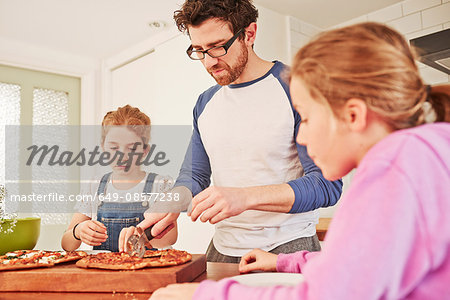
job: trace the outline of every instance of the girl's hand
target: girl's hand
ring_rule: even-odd
[[[118,248],[119,246],[119,252],[126,252],[127,250],[127,242],[129,238],[133,235],[138,234],[137,227],[141,227],[139,225],[136,227],[132,226],[128,227],[122,229],[119,235],[119,243]],[[158,235],[153,238],[156,239],[160,239],[163,237],[176,226],[172,223]],[[141,226],[142,230],[145,230],[142,228]]]
[[[151,295],[150,300],[169,300],[174,299],[172,300],[192,299],[193,296],[199,284],[200,283],[184,283],[182,284],[171,284],[166,287],[157,290]]]
[[[126,252],[128,247],[127,243],[126,243],[131,236],[138,233],[137,232],[136,227],[132,226],[124,228],[123,227],[119,235],[119,240],[118,238],[119,243],[118,248],[119,248],[119,252]]]
[[[260,249],[255,249],[242,257],[239,266],[239,271],[242,273],[246,273],[257,270],[271,272],[276,272],[277,255],[264,251]]]
[[[75,229],[75,235],[84,243],[88,245],[94,246],[98,246],[105,242],[108,236],[107,235],[106,227],[101,222],[92,220],[87,220],[78,224],[78,225]]]

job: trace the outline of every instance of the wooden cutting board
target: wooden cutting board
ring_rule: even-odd
[[[75,263],[71,262],[47,268],[0,272],[0,291],[22,291],[45,292],[133,292],[148,293],[152,292],[158,288],[173,283],[190,282],[206,271],[206,256],[203,254],[193,254],[191,261],[183,265],[158,268],[148,268],[139,270],[123,271],[118,271],[95,269],[84,269],[76,267]]]

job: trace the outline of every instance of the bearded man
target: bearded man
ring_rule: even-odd
[[[194,109],[193,133],[185,159],[175,186],[188,188],[193,197],[192,210],[188,213],[193,221],[199,220],[216,224],[215,233],[207,251],[207,261],[239,263],[241,257],[255,247],[275,253],[292,253],[300,250],[319,251],[320,247],[315,228],[319,216],[317,208],[334,205],[341,195],[342,180],[331,182],[324,179],[321,172],[308,155],[305,147],[295,143],[301,119],[299,114],[293,109],[288,86],[282,77],[286,67],[281,61],[265,61],[254,52],[253,45],[256,37],[258,12],[250,0],[187,0],[174,15],[175,22],[180,30],[188,33],[192,45],[186,51],[189,58],[200,61],[217,83],[200,95]],[[153,224],[152,235],[157,235],[179,216],[175,213],[163,214],[146,214],[146,219],[139,226],[146,228]],[[215,186],[210,186],[211,175]]]

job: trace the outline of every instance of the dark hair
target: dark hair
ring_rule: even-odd
[[[241,29],[248,27],[251,23],[256,22],[258,16],[258,12],[251,0],[186,0],[180,10],[176,10],[174,13],[174,19],[178,29],[182,32],[188,31],[188,26],[197,26],[209,19],[215,18],[223,21],[229,24],[231,29],[234,34]]]
[[[382,24],[367,22],[321,33],[314,39],[298,51],[295,57],[291,71],[291,76],[301,78],[305,83],[314,99],[326,99],[337,116],[341,106],[349,99],[356,98],[364,100],[370,109],[383,118],[394,130],[412,127],[428,122],[448,122],[450,118],[450,84],[431,87],[424,84],[415,62],[416,53],[398,32]],[[431,106],[435,116],[432,120],[428,120],[427,106]]]

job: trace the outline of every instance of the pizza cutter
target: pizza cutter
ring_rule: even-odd
[[[127,241],[126,246],[127,253],[131,256],[137,256],[141,258],[143,257],[145,253],[146,247],[151,248],[152,248],[152,246],[149,241],[155,238],[151,235],[151,231],[154,225],[153,225],[148,228],[144,230],[140,227],[136,227],[137,234],[135,234],[129,237]]]

